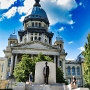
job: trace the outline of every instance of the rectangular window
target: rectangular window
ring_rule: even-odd
[[[11,57],[8,61],[8,67],[10,67],[11,63]]]
[[[9,78],[10,74],[10,72],[7,72],[7,80]]]
[[[2,65],[2,73],[3,71],[4,65]]]

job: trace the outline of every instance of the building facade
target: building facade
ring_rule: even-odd
[[[56,65],[56,67],[61,67],[63,71],[64,75],[64,78],[69,81],[67,82],[70,83],[73,75],[74,76],[77,78],[78,84],[79,86],[83,86],[82,69],[82,63],[80,63],[79,58],[80,60],[79,55],[76,60],[71,61],[67,61],[65,58],[67,54],[65,51],[64,46],[64,42],[62,38],[59,35],[57,36],[55,41],[53,45],[52,42],[52,40],[54,33],[48,31],[49,25],[50,25],[49,20],[46,13],[39,3],[40,0],[35,0],[35,5],[34,3],[32,11],[30,15],[26,16],[23,22],[23,24],[24,30],[22,30],[18,31],[18,36],[14,34],[11,34],[8,39],[8,44],[5,50],[3,50],[5,55],[4,66],[4,70],[3,79],[8,79],[9,76],[13,75],[13,72],[16,65],[17,64],[18,64],[20,60],[21,62],[21,58],[23,54],[27,54],[32,58],[40,53],[47,55],[52,58],[53,61]]]
[[[83,79],[82,70],[81,63],[75,60],[70,60],[72,61],[69,60],[67,61],[66,62],[66,66],[65,64],[66,68],[66,78],[69,84],[72,82],[72,78],[74,75],[77,80],[77,83],[79,87],[83,86],[84,82],[83,84]]]
[[[4,72],[4,64],[5,58],[1,57],[0,58],[0,80],[4,79],[3,78]]]
[[[66,76],[65,71],[65,58],[67,54],[64,49],[64,44],[63,40],[60,36],[56,37],[56,41],[55,41],[53,46],[52,44],[52,40],[54,33],[48,31],[49,25],[49,20],[45,11],[42,9],[40,4],[39,3],[40,0],[35,0],[35,5],[34,3],[32,11],[30,15],[26,16],[23,22],[24,30],[22,30],[18,31],[18,40],[17,37],[15,34],[11,34],[9,38],[8,39],[8,45],[4,51],[5,55],[5,58],[8,60],[5,60],[6,66],[5,74],[4,79],[7,79],[9,75],[13,75],[14,67],[15,69],[16,64],[20,61],[23,54],[28,54],[32,59],[35,55],[36,57],[40,52],[45,55],[47,55],[51,57],[54,63],[56,63],[56,67],[57,67],[61,66],[64,72],[64,77]]]

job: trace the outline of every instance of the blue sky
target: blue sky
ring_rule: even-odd
[[[76,58],[79,53],[84,50],[84,43],[85,45],[87,35],[90,31],[90,0],[41,0],[40,3],[42,8],[46,11],[48,18],[50,22],[50,26],[49,30],[53,32],[54,32],[53,42],[54,42],[59,31],[60,36],[63,38],[64,42],[64,48],[65,50],[68,54],[66,58],[71,60]],[[33,0],[0,0],[0,57],[3,57],[4,55],[3,50],[5,49],[8,44],[8,39],[9,35],[13,33],[15,28],[15,31],[18,36],[17,31],[24,28],[22,22],[25,16],[29,15],[31,12],[33,5],[36,2]]]

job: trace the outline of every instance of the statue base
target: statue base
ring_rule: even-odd
[[[26,85],[26,90],[65,90],[65,85],[63,84],[45,84],[37,85],[39,84],[34,84],[32,85]]]

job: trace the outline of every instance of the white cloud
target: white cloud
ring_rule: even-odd
[[[0,18],[0,21],[2,21],[2,18]]]
[[[0,9],[7,9],[13,4],[14,4],[15,1],[18,1],[16,0],[0,0]]]
[[[86,49],[83,47],[82,47],[77,48],[81,51],[80,52],[84,51]]]
[[[62,27],[58,30],[60,31],[64,31],[64,27]]]
[[[50,24],[54,24],[58,22],[66,23],[70,24],[74,24],[73,23],[72,19],[69,13],[69,11],[70,11],[75,8],[77,7],[77,2],[76,4],[75,0],[41,0],[40,5],[41,3],[42,8],[46,11],[48,18],[50,22]],[[19,7],[18,10],[18,11],[21,15],[23,13],[28,14],[26,13],[30,14],[31,12],[31,7],[32,9],[34,2],[35,4],[34,0],[31,0],[31,3],[30,0],[25,0],[24,2],[24,6],[23,7]],[[28,11],[29,9],[29,13]]]
[[[73,20],[70,20],[69,23],[71,25],[75,23]]]
[[[9,11],[3,14],[3,17],[12,18],[10,17],[14,16],[17,11],[17,7],[12,7]]]
[[[76,4],[75,0],[41,0],[40,4],[41,4],[42,7],[46,12],[51,25],[52,25],[58,22],[65,23],[67,23],[71,25],[74,24],[74,20],[73,22],[72,17],[69,13],[69,11],[70,11],[75,8],[77,7],[77,2]],[[14,7],[13,7],[7,12],[3,14],[4,16],[5,17],[10,18],[15,15],[16,11],[17,12],[22,15],[23,12],[25,15],[21,17],[19,21],[20,21],[20,22],[24,20],[24,17],[30,14],[32,10],[33,6],[35,2],[34,0],[29,1],[31,0],[25,0],[24,2],[24,6],[19,6],[18,8]],[[1,3],[5,3],[7,2],[8,5],[6,7],[1,7],[3,8],[7,8],[17,0],[2,0]],[[9,5],[8,3],[9,1]],[[0,4],[2,5],[4,4]],[[5,4],[3,5],[5,6]],[[63,28],[62,29],[63,31]]]
[[[26,16],[22,16],[19,20],[20,22],[24,22],[23,21],[25,17]]]
[[[70,41],[69,43],[68,41],[68,44],[72,44],[73,42],[74,41]]]
[[[18,7],[18,11],[20,14],[25,13],[26,14],[30,14],[31,13],[31,9],[32,9],[35,2],[34,0],[31,0],[31,3],[30,0],[25,0],[24,2],[24,6],[22,6]]]

